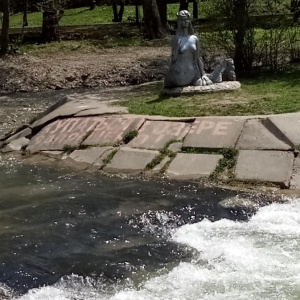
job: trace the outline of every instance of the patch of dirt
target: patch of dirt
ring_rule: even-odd
[[[34,56],[30,55],[12,56],[8,56],[0,59],[0,93],[26,92],[41,91],[52,89],[66,89],[84,87],[105,87],[122,86],[138,84],[150,81],[159,80],[163,78],[168,67],[168,62],[170,54],[170,47],[125,47],[127,48],[109,49],[101,50],[94,52],[81,52],[77,50],[66,52],[60,52],[53,54],[41,54]]]

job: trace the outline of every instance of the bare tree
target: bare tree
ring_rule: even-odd
[[[3,0],[2,5],[3,11],[2,22],[1,41],[1,46],[0,53],[3,55],[8,53],[9,47],[9,14],[10,0]]]
[[[233,55],[234,60],[237,73],[248,71],[252,68],[254,58],[253,53],[255,45],[254,38],[254,23],[250,16],[255,10],[257,6],[258,0],[211,0],[211,6],[208,12],[210,18],[215,18],[216,20],[215,25],[217,29],[216,33],[218,35],[217,39],[220,45],[227,51],[230,56]]]
[[[122,22],[122,21],[124,10],[125,5],[124,0],[113,0],[112,2],[113,14],[114,16],[112,21],[115,22]],[[119,3],[120,7],[119,12],[117,6]]]
[[[188,6],[189,6],[188,0],[180,0],[180,4],[179,11],[184,10],[188,10]]]
[[[24,3],[23,18],[23,27],[26,26],[28,26],[28,0],[25,0]]]
[[[157,5],[161,21],[162,26],[164,30],[166,29],[167,25],[167,0],[157,0]]]
[[[144,34],[145,38],[149,39],[153,39],[160,38],[164,37],[166,33],[165,31],[165,27],[163,25],[157,4],[157,0],[142,0],[143,7],[144,21]],[[158,0],[158,1],[162,1],[163,0]]]
[[[249,49],[247,43],[253,41],[253,36],[251,36],[249,40],[249,35],[253,32],[249,29],[251,29],[249,11],[250,4],[248,0],[233,0],[233,20],[235,20],[234,26],[235,26],[234,36],[235,48],[235,54],[234,59],[237,70],[251,69],[252,65],[252,61],[248,61],[246,53]]]
[[[43,15],[42,34],[41,41],[45,43],[55,41],[59,41],[60,38],[58,29],[59,23],[60,18],[62,17],[64,13],[62,0],[43,0],[42,5]]]

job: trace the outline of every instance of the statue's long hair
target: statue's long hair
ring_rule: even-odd
[[[180,40],[182,35],[183,35],[183,30],[182,25],[180,20],[182,17],[189,18],[190,21],[191,21],[191,17],[190,13],[186,10],[182,10],[177,13],[177,27],[175,35],[172,41],[172,61],[176,61],[179,49]],[[189,36],[194,34],[193,28],[191,22],[189,24],[188,31]]]

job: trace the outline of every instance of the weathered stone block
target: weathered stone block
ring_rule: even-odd
[[[3,148],[2,147],[1,152],[5,153],[15,151],[19,151],[23,148],[27,146],[29,143],[29,139],[25,138],[26,137],[22,137],[15,140],[14,140],[8,144]]]
[[[122,142],[123,139],[128,132],[137,130],[141,127],[144,122],[144,118],[135,118],[113,117],[107,118],[102,118],[101,122],[97,125],[91,134],[84,140],[83,145],[94,145],[105,146],[110,145],[112,146]]]
[[[162,149],[166,144],[168,142],[172,140],[180,140],[184,138],[188,132],[190,128],[190,124],[183,122],[158,121],[157,121],[146,121],[142,128],[140,130],[137,137],[132,140],[129,145],[134,148],[157,149]]]
[[[184,179],[195,179],[203,177],[207,177],[211,175],[217,167],[219,160],[223,158],[223,155],[205,154],[196,154],[182,153],[178,153],[167,169],[166,174],[169,178]]]
[[[268,120],[273,126],[277,127],[280,131],[290,143],[290,144],[295,146],[300,145],[300,115],[299,113],[296,113],[292,114],[288,114],[272,116],[269,117]]]
[[[81,150],[76,150],[72,152],[69,156],[69,158],[70,158],[77,162],[89,164],[91,165],[97,162],[97,166],[103,166],[99,163],[103,161],[100,158],[107,155],[112,151],[113,151],[113,147],[92,147],[92,148]]]
[[[249,119],[245,124],[240,137],[237,144],[236,148],[244,150],[291,150],[291,146],[286,143],[278,138],[265,127],[260,119]]]
[[[46,111],[47,112],[48,110],[48,113],[43,113],[41,118],[36,121],[32,124],[31,125],[32,128],[40,128],[59,118],[66,117],[70,117],[75,115],[83,111],[90,109],[95,109],[102,104],[98,101],[94,99],[81,98],[83,97],[81,95],[80,99],[65,101],[68,99],[67,98],[62,101],[59,102],[53,106],[53,107]]]
[[[189,132],[185,138],[183,143],[183,147],[208,148],[231,148],[235,147],[237,141],[241,133],[241,131],[246,120],[243,118],[234,117],[230,118],[210,117],[205,118],[197,118],[193,124]]]
[[[176,153],[180,151],[181,151],[183,144],[182,142],[176,142],[171,144],[170,144],[168,148],[168,150],[172,151],[172,152]]]
[[[123,147],[117,152],[111,161],[104,169],[105,172],[116,173],[125,173],[138,174],[146,168],[147,164],[151,162],[159,153],[158,151],[148,150],[137,149],[133,149],[128,147]]]
[[[294,160],[294,153],[287,151],[269,151],[247,150],[241,150],[239,153],[236,168],[235,170],[236,178],[240,180],[252,180],[269,182],[279,184],[284,186],[288,186],[292,175],[292,171]]]
[[[216,83],[212,85],[200,86],[189,86],[183,87],[169,88],[165,88],[163,91],[164,94],[171,96],[178,96],[186,94],[194,94],[209,93],[227,91],[232,91],[237,90],[241,88],[241,86],[240,82],[236,81],[224,81],[226,82]]]
[[[102,120],[101,118],[95,117],[94,118],[90,117],[91,118],[69,118],[61,120],[58,120],[50,124],[45,127],[37,134],[32,138],[27,149],[28,150],[34,152],[44,150],[63,150],[65,146],[76,147],[81,144],[86,135],[94,129]]]
[[[295,160],[293,170],[293,174],[291,179],[290,186],[293,189],[300,189],[300,157],[297,157]]]
[[[151,172],[152,174],[156,174],[160,172],[161,172],[161,171],[164,167],[170,160],[170,157],[166,156],[167,157],[164,157],[162,161],[158,164],[152,168]]]
[[[32,133],[32,132],[31,128],[28,127],[18,132],[11,136],[7,139],[6,138],[5,143],[9,143],[20,138],[30,138]]]

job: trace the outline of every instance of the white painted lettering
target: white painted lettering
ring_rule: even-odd
[[[203,133],[201,132],[205,130],[209,130],[213,128],[214,128],[215,124],[215,122],[206,120],[203,121],[202,120],[196,132],[196,134],[200,134]]]
[[[229,126],[232,125],[232,122],[228,122],[224,121],[225,122],[217,122],[217,123],[214,129],[212,134],[215,135],[227,135],[227,134],[226,130],[227,131]]]

